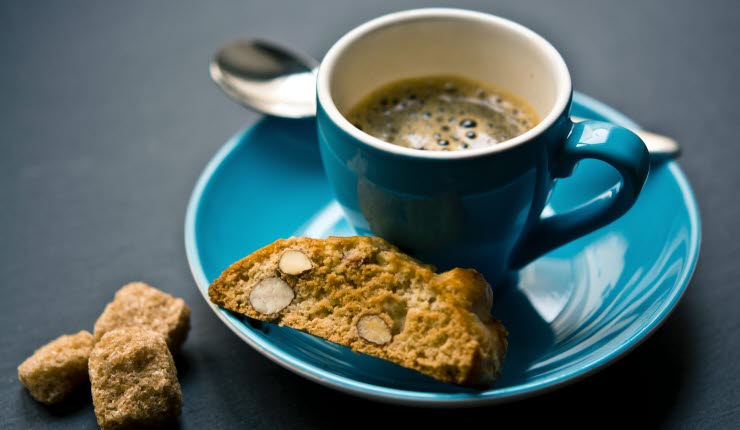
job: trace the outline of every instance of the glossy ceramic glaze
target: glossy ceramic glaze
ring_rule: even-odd
[[[497,403],[548,391],[587,375],[620,357],[645,339],[667,317],[686,288],[698,256],[700,228],[697,208],[688,183],[677,165],[672,162],[655,167],[634,207],[618,220],[545,255],[511,276],[496,289],[493,314],[504,322],[510,333],[510,347],[501,380],[489,391],[475,391],[447,385],[385,361],[365,356],[291,329],[255,322],[211,305],[216,314],[235,333],[262,354],[291,371],[322,384],[352,394],[388,402],[426,406],[470,406]],[[318,237],[353,234],[330,190],[322,169],[316,138],[314,120],[284,120],[268,118],[228,142],[207,166],[195,188],[188,209],[185,230],[187,256],[198,287],[207,300],[207,287],[230,263],[279,238],[297,235]],[[571,178],[558,184],[544,213],[560,213],[595,196],[608,192],[619,180],[618,174],[595,161],[582,161]],[[618,123],[633,128],[638,126],[609,107],[576,93],[571,114]]]
[[[361,234],[376,234],[444,270],[459,265],[479,268],[491,284],[499,284],[508,268],[519,268],[544,253],[615,220],[632,206],[649,172],[649,152],[638,136],[614,124],[586,121],[575,124],[568,119],[572,98],[571,80],[564,60],[551,44],[528,28],[508,20],[480,12],[445,8],[412,10],[389,14],[361,25],[338,40],[322,60],[317,77],[317,120],[319,147],[327,178],[350,225]],[[342,114],[372,87],[412,76],[428,76],[443,72],[497,85],[525,98],[542,119],[536,126],[522,134],[496,145],[453,152],[422,151],[386,143],[355,128]],[[556,179],[569,176],[577,162],[584,159],[600,159],[618,170],[623,179],[617,186],[594,199],[584,200],[572,212],[541,215]],[[449,114],[434,112],[446,121]]]

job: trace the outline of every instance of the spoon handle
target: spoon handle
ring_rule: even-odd
[[[643,140],[650,154],[650,162],[657,163],[670,160],[676,158],[680,155],[681,151],[680,147],[677,141],[667,136],[643,130],[631,130]],[[574,116],[570,118],[575,122],[580,122],[586,120],[585,118],[577,117]]]

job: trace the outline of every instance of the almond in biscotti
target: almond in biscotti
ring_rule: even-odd
[[[376,315],[368,315],[360,318],[357,324],[358,335],[362,338],[368,341],[379,345],[383,345],[391,341],[392,337],[390,329],[384,320],[380,317]]]
[[[291,287],[283,280],[277,277],[270,277],[262,280],[253,287],[250,293],[249,301],[255,311],[266,315],[273,314],[280,311],[289,305],[293,299],[295,295]]]
[[[292,275],[298,275],[310,270],[313,266],[313,265],[309,257],[304,253],[300,251],[290,249],[283,252],[280,258],[279,265],[280,270],[284,273]]]
[[[371,237],[331,237],[327,239],[292,238],[277,241],[232,264],[209,288],[209,297],[213,303],[249,317],[291,327],[367,354],[382,358],[449,383],[470,386],[490,386],[500,374],[507,345],[505,328],[490,315],[492,297],[490,286],[476,270],[458,268],[439,274],[430,266],[413,259],[382,239]]]

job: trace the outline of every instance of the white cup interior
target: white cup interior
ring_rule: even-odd
[[[525,27],[505,19],[482,13],[455,9],[421,9],[391,14],[366,23],[347,34],[334,45],[321,63],[318,80],[318,94],[321,104],[332,118],[346,129],[354,129],[342,115],[364,97],[381,86],[402,79],[435,75],[456,75],[491,85],[521,97],[533,107],[541,120],[538,126],[523,135],[492,148],[508,146],[525,140],[549,126],[566,106],[571,90],[569,73],[561,56],[549,42]],[[381,142],[358,131],[347,130],[376,146]],[[417,151],[433,156],[445,155],[445,153],[434,154],[430,151]],[[396,148],[382,147],[387,150],[408,149],[388,144]],[[477,152],[482,150],[453,152],[457,154]]]

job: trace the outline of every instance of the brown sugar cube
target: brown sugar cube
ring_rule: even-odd
[[[187,336],[189,329],[190,310],[183,300],[172,296],[148,285],[140,282],[134,282],[123,286],[116,294],[113,301],[107,305],[105,309],[96,322],[94,328],[95,342],[99,341],[105,333],[115,329],[130,326],[139,326],[147,328],[160,334],[164,337],[172,353],[176,353],[184,342]]]
[[[93,335],[84,330],[76,334],[61,336],[38,349],[18,367],[18,378],[36,400],[46,404],[52,404],[60,402],[77,388],[88,380],[87,370],[90,353],[93,347]]]
[[[98,423],[102,429],[118,429],[151,427],[168,423],[175,419],[180,413],[183,401],[181,390],[172,356],[163,337],[157,333],[141,327],[127,327],[108,332],[96,344],[90,356],[89,371],[93,403]]]

